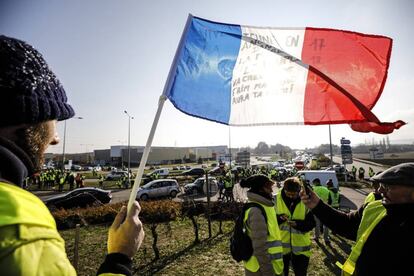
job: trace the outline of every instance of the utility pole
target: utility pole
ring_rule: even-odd
[[[64,168],[65,161],[65,152],[66,136],[66,124],[67,120],[64,120],[64,130],[63,143],[62,160],[62,168],[64,171],[65,167]],[[83,117],[74,117],[71,119],[83,119]]]
[[[329,133],[330,149],[330,166],[333,167],[333,153],[332,146],[331,131],[331,126],[329,123]]]
[[[129,115],[129,114],[125,109],[124,112],[128,117],[128,174],[127,172],[128,178],[128,187],[130,184],[130,120],[133,119],[134,119],[134,117]]]

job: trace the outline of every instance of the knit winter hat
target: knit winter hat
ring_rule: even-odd
[[[0,35],[0,127],[22,124],[32,124],[54,119],[63,120],[73,117],[75,113],[73,109],[67,102],[67,98],[64,89],[54,74],[50,69],[40,53],[28,44],[22,41],[2,35]]]
[[[266,176],[261,174],[256,174],[258,175],[252,175],[245,179],[242,179],[240,182],[240,186],[243,188],[248,188],[256,190],[260,190],[263,186],[269,182],[274,182]]]

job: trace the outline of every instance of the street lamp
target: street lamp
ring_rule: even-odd
[[[64,129],[63,144],[62,161],[62,168],[64,171],[65,167],[64,168],[65,161],[65,150],[66,134],[66,124],[67,120],[64,120]],[[83,119],[83,117],[72,117],[72,119]]]
[[[127,111],[125,109],[124,112],[128,117],[128,171],[127,176],[128,174],[128,185],[130,185],[130,120],[133,119],[134,119],[134,117],[129,115]]]

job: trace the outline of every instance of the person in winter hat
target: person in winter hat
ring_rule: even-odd
[[[240,186],[243,188],[250,188],[247,192],[247,197],[249,202],[254,202],[262,206],[266,214],[266,219],[258,207],[252,207],[246,210],[244,220],[248,234],[252,241],[253,250],[253,254],[248,261],[244,261],[245,275],[283,275],[284,264],[283,263],[283,250],[280,230],[278,225],[274,203],[272,195],[274,182],[266,176],[261,174],[257,175],[253,175],[245,179],[241,179]]]
[[[70,263],[66,254],[63,240],[57,230],[55,221],[48,209],[39,198],[22,188],[25,179],[42,169],[43,156],[48,146],[57,144],[59,139],[56,129],[56,122],[74,117],[75,112],[67,100],[65,91],[57,78],[50,69],[40,53],[30,45],[18,39],[0,35],[0,269],[3,275],[75,275],[76,271]],[[98,273],[113,273],[131,275],[131,260],[142,242],[144,235],[141,222],[138,217],[140,207],[136,201],[127,216],[125,206],[117,215],[109,231],[108,240],[108,254]]]

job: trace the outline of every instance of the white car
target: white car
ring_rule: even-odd
[[[114,171],[110,172],[106,177],[106,180],[110,180],[108,181],[114,180],[118,180],[125,176],[126,177],[128,177],[128,172],[126,171]]]
[[[156,169],[153,171],[147,174],[148,177],[152,177],[150,176],[155,175],[157,174],[159,176],[164,177],[169,175],[169,169],[165,168],[159,168],[161,169]]]

